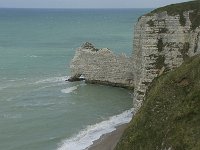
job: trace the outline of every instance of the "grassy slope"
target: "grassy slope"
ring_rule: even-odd
[[[186,2],[175,4],[173,4],[166,6],[158,8],[152,11],[151,13],[159,13],[165,11],[169,12],[168,13],[168,14],[173,15],[180,14],[178,13],[183,13],[184,11],[195,10],[200,8],[200,2],[199,0],[196,0],[192,1]]]
[[[174,71],[163,75],[160,77],[154,80],[147,94],[146,99],[143,104],[143,105],[139,111],[135,116],[129,126],[126,130],[116,148],[116,150],[158,150],[166,148],[171,148],[171,150],[200,150],[200,56],[196,56],[186,61],[181,67]]]

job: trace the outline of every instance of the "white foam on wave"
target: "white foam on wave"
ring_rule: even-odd
[[[60,77],[53,77],[40,80],[35,82],[35,84],[47,83],[51,83],[62,82],[66,81],[69,77],[67,76],[62,76]]]
[[[49,107],[54,105],[57,103],[43,103],[39,102],[37,103],[30,103],[24,104],[16,105],[16,107]]]
[[[2,86],[1,88],[0,86],[0,91],[9,87],[10,86]]]
[[[0,118],[7,119],[17,119],[22,118],[22,114],[0,114]]]
[[[83,130],[76,135],[70,138],[65,140],[61,143],[57,149],[58,150],[84,150],[88,148],[92,145],[94,141],[98,140],[101,136],[107,133],[109,133],[117,129],[116,128],[116,127],[123,124],[131,122],[133,109],[125,111],[124,112],[120,114],[109,118],[109,120],[103,121],[97,124],[89,126],[84,130]]]
[[[33,55],[25,55],[27,56],[23,56],[25,57],[36,58],[41,57],[43,56]]]
[[[50,85],[40,87],[33,90],[34,91],[38,91],[48,88],[59,86],[65,85],[67,83],[63,82],[60,82],[62,83],[52,84],[48,84]]]
[[[74,91],[78,88],[78,84],[77,86],[73,86],[65,89],[62,89],[61,92],[66,94],[70,93]]]
[[[40,57],[42,56],[32,55],[28,57],[35,58]]]

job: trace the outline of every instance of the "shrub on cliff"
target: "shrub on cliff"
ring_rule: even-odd
[[[163,75],[153,81],[153,82],[147,93],[146,97],[140,110],[137,112],[129,126],[124,133],[121,139],[116,148],[116,150],[199,150],[200,146],[200,56],[198,56],[191,58],[184,63],[176,70]]]

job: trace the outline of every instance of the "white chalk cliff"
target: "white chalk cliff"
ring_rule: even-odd
[[[164,73],[180,66],[187,58],[200,53],[200,28],[198,23],[194,24],[194,19],[200,19],[200,14],[198,10],[187,9],[181,13],[177,13],[172,14],[164,10],[162,11],[159,9],[141,17],[139,19],[134,29],[134,49],[133,56],[129,58],[124,55],[115,55],[113,52],[106,48],[100,49],[96,49],[91,43],[86,43],[81,47],[77,49],[74,57],[70,65],[72,78],[76,78],[82,75],[84,76],[86,81],[90,83],[94,83],[107,84],[115,86],[128,87],[134,87],[134,99],[133,103],[136,110],[138,110],[141,105],[148,87],[154,78]],[[193,18],[195,14],[197,18]]]
[[[198,27],[192,30],[192,25],[190,17],[190,13],[193,12],[192,10],[183,12],[183,16],[185,21],[183,26],[181,23],[179,14],[175,15],[168,15],[167,11],[162,12],[158,13],[152,13],[141,17],[135,27],[134,47],[135,49],[133,56],[134,72],[134,85],[135,89],[134,92],[134,102],[135,108],[140,108],[140,107],[145,96],[146,91],[148,87],[154,78],[160,75],[165,72],[172,70],[180,66],[187,58],[195,55],[200,53],[200,28]]]
[[[85,42],[81,47],[77,49],[74,57],[72,61],[70,66],[71,70],[72,78],[76,79],[82,75],[83,75],[87,83],[93,83],[106,84],[108,85],[124,87],[133,87],[133,77],[134,77],[132,68],[131,59],[129,58],[125,55],[115,55],[112,51],[107,48],[100,49],[96,49],[91,43]]]

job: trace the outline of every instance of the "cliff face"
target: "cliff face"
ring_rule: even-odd
[[[100,49],[95,48],[91,43],[86,43],[76,50],[76,52],[75,56],[73,59],[70,66],[71,70],[72,78],[77,78],[83,75],[87,83],[93,83],[106,84],[108,85],[124,87],[132,88],[133,86],[133,80],[132,65],[130,59],[124,55],[116,55],[110,50],[106,48]]]
[[[134,42],[135,50],[133,62],[135,70],[134,77],[135,92],[134,90],[134,104],[136,109],[136,113],[117,146],[115,150],[199,150],[200,146],[200,61],[200,34],[200,1],[193,1],[184,3],[172,5],[157,9],[150,13],[140,18],[135,28],[135,37]]]
[[[134,73],[134,84],[135,88],[134,97],[134,106],[137,111],[140,107],[145,96],[146,91],[153,79],[167,71],[172,70],[178,67],[186,60],[190,57],[200,53],[200,31],[199,24],[194,21],[196,19],[200,20],[200,2],[197,1],[192,3],[191,7],[187,7],[191,2],[187,3],[174,5],[160,8],[146,15],[141,17],[135,27],[134,48],[135,50],[133,55]],[[182,7],[183,4],[186,7]],[[194,22],[196,23],[194,26]]]
[[[71,64],[72,78],[76,78],[82,75],[86,78],[86,82],[93,83],[107,84],[109,85],[125,87],[134,87],[134,97],[133,104],[136,112],[141,106],[148,88],[153,79],[164,73],[179,67],[184,61],[191,57],[200,53],[200,1],[193,1],[180,4],[176,4],[157,9],[139,18],[138,22],[135,26],[134,41],[134,48],[133,57],[129,58],[124,55],[118,56],[108,49],[96,49],[92,44],[88,43],[85,44],[77,50]]]

